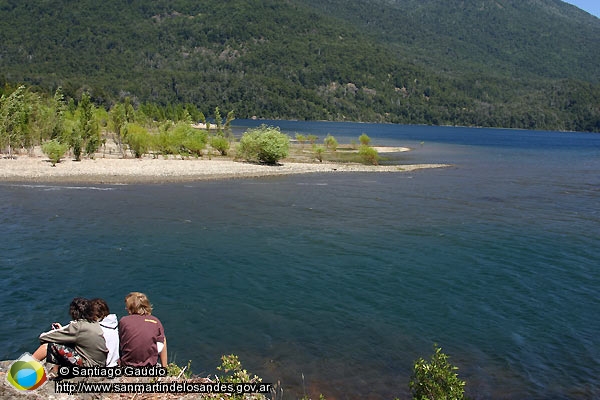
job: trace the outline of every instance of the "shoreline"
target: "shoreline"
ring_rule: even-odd
[[[278,165],[269,165],[234,161],[230,158],[168,159],[156,159],[149,157],[140,159],[130,158],[106,158],[84,159],[78,162],[70,159],[64,159],[53,168],[46,157],[19,155],[12,159],[0,158],[0,182],[99,184],[153,184],[263,177],[317,173],[352,172],[406,172],[421,169],[442,168],[451,166],[446,164],[421,164],[381,166],[357,164],[325,162],[321,163],[311,162],[283,162]]]

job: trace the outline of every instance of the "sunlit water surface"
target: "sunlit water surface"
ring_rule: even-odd
[[[333,134],[343,144],[366,132],[376,145],[410,146],[413,152],[391,155],[388,163],[444,162],[454,164],[451,168],[402,173],[341,173],[159,185],[94,185],[0,184],[0,311],[0,359],[12,359],[37,347],[37,336],[54,321],[68,322],[68,304],[74,296],[104,297],[116,314],[124,315],[123,297],[132,290],[147,292],[167,332],[170,358],[183,365],[191,358],[194,374],[215,374],[221,354],[238,354],[245,368],[271,382],[280,381],[287,399],[322,393],[329,399],[379,399],[406,398],[413,361],[430,355],[438,342],[467,382],[467,394],[476,399],[585,399],[600,397],[600,136],[592,134],[281,121],[272,123],[291,133]],[[255,126],[255,121],[236,121],[242,126]]]

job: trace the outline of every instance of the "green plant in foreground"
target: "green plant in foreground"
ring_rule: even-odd
[[[259,377],[255,375],[253,376],[246,370],[242,368],[242,365],[237,356],[233,354],[229,355],[224,355],[221,357],[222,365],[216,368],[226,374],[220,377],[220,381],[225,382],[238,383],[259,382],[263,381]]]
[[[60,160],[64,155],[68,149],[67,145],[59,143],[56,139],[45,142],[42,146],[42,152],[48,156],[53,166],[60,162]]]
[[[300,400],[312,400],[312,398],[307,395],[303,396]],[[326,397],[322,394],[320,394],[318,400],[326,400]]]
[[[415,361],[413,373],[409,386],[414,400],[460,400],[464,399],[464,387],[466,382],[460,379],[455,371],[459,369],[448,362],[448,356],[444,354],[439,346],[434,345],[434,352],[429,362],[421,358]]]
[[[188,360],[188,362],[186,366],[182,368],[180,366],[173,362],[169,363],[166,367],[167,371],[167,375],[170,376],[181,378],[185,378],[186,379],[191,378],[192,374],[191,367],[191,360]]]
[[[262,379],[255,375],[253,375],[243,368],[241,363],[236,355],[233,354],[229,355],[224,355],[221,357],[222,365],[216,368],[226,374],[218,377],[220,382],[236,384],[261,383]],[[255,399],[266,399],[266,397],[259,393],[254,393],[250,394],[242,395],[237,394],[233,394],[228,398],[234,400],[250,398]]]

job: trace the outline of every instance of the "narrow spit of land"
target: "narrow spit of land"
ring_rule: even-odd
[[[140,159],[130,158],[119,158],[109,155],[97,154],[94,159],[84,159],[80,161],[73,161],[71,157],[67,157],[53,167],[46,156],[36,151],[32,154],[0,159],[0,181],[7,182],[70,183],[122,184],[184,182],[204,180],[232,179],[315,173],[365,172],[400,172],[413,171],[419,169],[448,167],[446,164],[387,165],[383,166],[352,163],[285,160],[277,165],[269,165],[236,161],[230,158],[220,157],[191,159],[145,157]],[[407,151],[403,148],[378,148],[379,153]]]

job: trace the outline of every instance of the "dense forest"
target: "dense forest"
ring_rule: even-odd
[[[10,95],[22,82],[32,91],[52,97],[59,86],[66,97],[78,101],[86,91],[95,105],[107,109],[128,97],[134,106],[153,104],[163,110],[187,103],[208,114],[217,107],[234,111],[237,118],[341,120],[446,125],[492,126],[533,129],[600,131],[600,20],[558,0],[233,0],[229,2],[180,0],[77,1],[0,0],[0,95]]]

